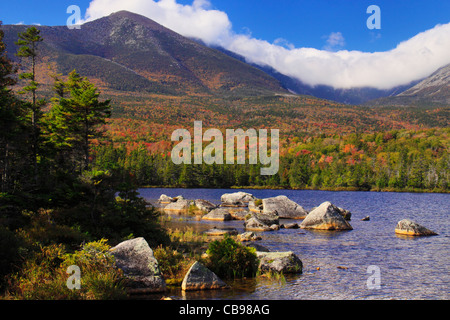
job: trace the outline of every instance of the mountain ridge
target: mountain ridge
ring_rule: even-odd
[[[288,92],[278,81],[260,70],[211,48],[202,45],[178,34],[145,17],[126,11],[119,11],[108,16],[83,24],[80,29],[70,29],[61,26],[53,27],[43,26],[39,28],[45,41],[41,48],[46,60],[54,63],[55,72],[66,74],[75,68],[84,75],[104,83],[106,87],[121,91],[144,91],[165,94],[216,94],[228,96],[238,96],[283,93]],[[5,39],[9,53],[14,51],[18,32],[24,31],[27,26],[4,25]],[[10,58],[16,59],[11,53]]]

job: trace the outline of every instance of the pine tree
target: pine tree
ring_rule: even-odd
[[[55,84],[55,88],[58,95],[54,101],[54,105],[46,118],[48,123],[47,127],[49,140],[62,152],[70,156],[75,169],[88,170],[90,163],[90,144],[92,139],[96,138],[100,138],[103,133],[98,129],[99,125],[104,124],[107,118],[111,115],[110,104],[110,100],[103,101],[99,101],[99,93],[97,88],[86,78],[81,77],[74,69],[69,75],[68,81],[64,83],[68,96],[60,93],[66,92],[62,89],[60,79]]]
[[[16,55],[24,60],[28,60],[31,65],[29,72],[24,72],[19,75],[20,79],[28,80],[28,84],[18,93],[24,94],[27,93],[31,93],[31,101],[27,105],[31,112],[32,138],[32,142],[31,146],[32,152],[32,159],[34,170],[34,178],[36,185],[38,182],[38,158],[40,139],[40,119],[42,115],[42,108],[46,103],[44,99],[37,100],[36,92],[39,85],[36,79],[36,64],[38,56],[38,44],[44,40],[40,35],[40,31],[35,27],[31,27],[19,34],[19,39],[16,43],[19,47]]]

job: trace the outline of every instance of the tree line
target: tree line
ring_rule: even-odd
[[[450,128],[435,128],[417,131],[397,130],[369,134],[327,135],[318,135],[302,138],[287,138],[281,151],[279,172],[271,176],[261,176],[260,171],[261,165],[237,164],[210,165],[206,164],[174,165],[169,154],[150,150],[144,144],[131,149],[125,144],[118,146],[113,144],[97,146],[94,151],[96,155],[95,160],[99,166],[114,169],[120,168],[132,173],[138,184],[144,186],[207,188],[254,187],[308,189],[349,190],[422,191],[448,192],[450,180],[449,172],[450,158],[447,148],[450,138]]]
[[[5,276],[43,246],[51,244],[63,244],[72,250],[85,241],[93,241],[105,238],[110,240],[112,244],[134,236],[144,236],[150,244],[156,245],[166,241],[167,236],[157,222],[157,211],[147,208],[147,203],[138,196],[134,179],[126,171],[106,169],[93,162],[92,141],[105,136],[101,126],[111,115],[111,100],[102,100],[97,87],[74,69],[67,77],[53,74],[53,97],[47,101],[38,95],[39,82],[36,65],[39,58],[39,47],[43,40],[37,27],[31,27],[18,35],[16,55],[20,58],[20,65],[13,63],[6,55],[6,47],[3,41],[4,33],[0,30],[0,275],[0,289],[6,282]]]

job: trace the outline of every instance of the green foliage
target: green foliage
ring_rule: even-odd
[[[180,285],[185,275],[193,261],[193,258],[188,258],[180,252],[171,248],[173,247],[164,247],[161,245],[154,250],[154,255],[158,262],[160,270],[167,284]]]
[[[256,254],[256,249],[250,247],[246,247],[238,242],[237,242],[227,235],[221,240],[216,240],[210,243],[207,252],[208,258],[207,256],[206,266],[220,277],[227,278],[231,278],[253,276],[257,273],[258,261]]]
[[[101,240],[84,244],[80,250],[73,253],[68,253],[62,244],[55,244],[43,247],[26,261],[20,272],[11,276],[9,294],[14,299],[49,300],[70,300],[74,299],[105,300],[126,298],[127,294],[124,288],[125,280],[122,271],[114,266],[114,258],[110,253],[105,238]],[[68,277],[67,268],[72,265],[77,265],[81,271],[80,277],[81,283],[80,289],[68,289],[67,284]]]

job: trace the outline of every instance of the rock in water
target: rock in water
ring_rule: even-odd
[[[404,235],[419,236],[427,236],[436,235],[438,234],[433,231],[432,231],[420,225],[415,222],[408,219],[403,219],[397,223],[397,225],[395,229],[395,233]]]
[[[164,211],[167,213],[187,213],[188,210],[191,203],[191,202],[183,198],[179,198],[176,202],[172,202],[165,206]]]
[[[207,214],[202,217],[203,220],[223,221],[233,220],[231,215],[228,211],[227,209],[218,207],[212,210]]]
[[[196,199],[194,202],[195,206],[200,210],[205,212],[209,212],[213,209],[217,207],[218,206],[206,200],[200,199]]]
[[[263,206],[263,213],[275,212],[280,218],[289,219],[303,219],[307,216],[308,212],[302,207],[284,195],[279,196],[270,198],[266,198],[262,200]]]
[[[331,230],[353,230],[352,226],[348,223],[340,213],[340,209],[327,201],[323,203],[318,207],[311,211],[302,222],[300,225],[301,228],[308,229]]]
[[[116,246],[110,249],[111,253],[115,258],[117,267],[123,270],[125,276],[130,280],[127,284],[128,288],[127,288],[130,293],[143,293],[162,292],[166,290],[166,284],[160,273],[158,261],[154,257],[153,252],[144,238],[141,237],[129,240],[120,243]]]
[[[259,268],[260,271],[265,272],[269,271],[287,273],[302,273],[302,262],[294,253],[290,251],[286,252],[261,252],[257,251],[257,256],[260,261]]]
[[[173,198],[168,196],[164,194],[162,194],[159,199],[158,201],[162,204],[168,204],[175,201]]]
[[[220,279],[216,274],[207,268],[197,261],[191,266],[191,267],[185,276],[182,283],[182,290],[188,291],[197,290],[204,290],[217,289],[228,288],[227,284]]]
[[[248,206],[249,202],[256,199],[252,194],[244,192],[237,192],[233,193],[227,193],[222,195],[221,198],[222,206]]]

